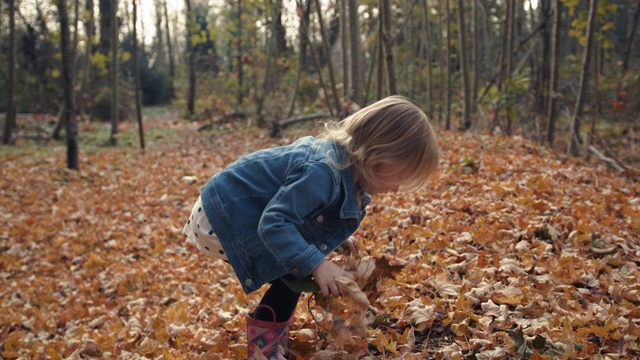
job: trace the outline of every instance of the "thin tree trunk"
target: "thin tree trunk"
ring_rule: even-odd
[[[7,110],[5,118],[3,137],[3,143],[8,145],[11,141],[12,133],[16,123],[15,98],[16,78],[15,76],[16,66],[15,55],[16,51],[15,38],[15,0],[9,0],[8,6],[9,16],[9,41],[8,72]]]
[[[348,11],[349,15],[349,21],[351,53],[351,82],[352,90],[351,99],[357,104],[361,106],[363,105],[362,77],[363,79],[361,63],[362,64],[359,26],[358,17],[358,4],[357,0],[349,0],[349,7]]]
[[[599,89],[600,69],[601,64],[600,59],[601,47],[602,41],[593,44],[593,74],[594,72],[593,81],[593,112],[591,115],[591,121],[589,133],[590,135],[586,141],[587,143],[585,147],[589,148],[593,139],[595,139],[597,135],[596,133],[597,121],[600,116],[601,111],[600,106],[600,93]],[[591,153],[589,150],[586,154],[587,161],[590,159]],[[600,37],[603,38],[602,30],[600,29]]]
[[[186,19],[186,27],[187,31],[186,40],[186,51],[188,66],[188,79],[187,102],[187,111],[190,116],[193,116],[195,112],[196,78],[193,49],[193,45],[191,41],[191,34],[190,29],[194,21],[194,17],[191,8],[191,4],[190,0],[185,0],[185,4],[187,12]]]
[[[169,94],[172,100],[175,96],[175,89],[174,85],[175,75],[175,67],[173,49],[171,38],[167,5],[167,1],[165,0],[163,2],[165,25],[165,30],[167,46],[167,55],[169,62]]]
[[[82,78],[80,87],[79,106],[79,111],[81,119],[84,119],[86,115],[86,108],[88,97],[87,90],[91,67],[91,58],[93,46],[94,26],[94,16],[93,12],[94,4],[93,0],[86,0],[85,5],[85,13],[87,14],[88,18],[85,23],[85,30],[87,35],[84,61]]]
[[[558,84],[560,60],[559,52],[560,50],[562,13],[562,0],[553,0],[554,5],[553,9],[554,13],[553,24],[553,39],[551,53],[550,76],[547,106],[547,141],[550,147],[553,147],[557,112],[558,88]]]
[[[516,0],[507,0],[507,48],[505,49],[506,61],[505,79],[507,83],[505,90],[506,126],[506,135],[512,135],[512,124],[513,120],[511,116],[512,86],[511,82],[513,70],[513,51],[515,27],[515,10]]]
[[[378,35],[376,41],[379,49],[377,61],[378,64],[377,69],[377,86],[376,99],[379,100],[383,98],[385,84],[384,71],[385,67],[384,56],[384,46],[383,41],[384,34],[382,14],[379,13],[378,30]]]
[[[73,85],[72,64],[70,44],[69,21],[67,11],[67,6],[65,1],[58,1],[57,4],[60,21],[61,35],[60,41],[62,56],[62,76],[64,92],[65,116],[65,130],[67,141],[67,165],[68,169],[79,170],[77,133],[77,125],[75,119],[73,100]]]
[[[347,0],[338,0],[340,8],[340,31],[342,46],[342,77],[343,93],[345,98],[348,98],[351,87],[350,86],[350,76],[351,76],[349,71],[350,67],[350,54],[349,33],[348,29],[349,25],[349,21],[347,18],[348,11]]]
[[[540,113],[542,109],[547,109],[549,105],[545,102],[549,99],[546,93],[549,89],[549,81],[551,72],[549,62],[553,55],[549,54],[552,48],[551,41],[553,23],[549,19],[551,12],[552,0],[541,0],[539,4],[540,21],[543,25],[540,32],[540,38],[542,43],[540,47],[541,55],[540,59],[541,61],[540,68],[536,77],[537,81],[537,85],[534,89],[535,93],[535,109],[536,113]]]
[[[118,30],[117,11],[118,5],[118,0],[113,0],[111,7],[111,18],[112,22],[111,27],[111,61],[110,65],[111,93],[111,129],[110,138],[107,144],[113,146],[117,144],[117,138],[119,117],[118,108]]]
[[[638,24],[640,20],[640,0],[636,3],[636,10],[634,14],[633,21],[626,41],[627,47],[624,56],[622,69],[624,74],[628,70],[629,60],[632,51],[633,45],[635,39],[635,35]]]
[[[165,48],[163,42],[163,28],[162,24],[163,16],[163,11],[162,0],[153,0],[153,4],[155,19],[155,30],[156,34],[153,45],[156,58],[156,63],[158,67],[164,68],[168,61],[167,61]]]
[[[138,126],[139,139],[141,148],[145,150],[144,132],[142,116],[141,109],[141,91],[138,49],[137,26],[137,7],[136,0],[132,0],[133,14],[133,57],[134,67],[135,89],[135,95],[136,115]]]
[[[277,20],[277,15],[281,10],[282,3],[281,0],[277,0],[273,7],[271,16],[272,22],[270,28],[266,46],[267,46],[266,52],[267,56],[266,61],[266,65],[264,71],[264,76],[261,88],[259,94],[256,99],[256,110],[258,121],[258,126],[262,126],[264,119],[263,110],[264,102],[269,91],[270,90],[269,85],[275,86],[272,77],[273,56],[277,56],[276,32]]]
[[[446,62],[447,74],[446,99],[446,119],[445,126],[446,130],[451,130],[451,112],[452,90],[452,76],[451,45],[451,21],[450,0],[445,0],[446,24]]]
[[[587,27],[586,45],[584,50],[582,70],[579,82],[578,94],[572,120],[570,143],[567,151],[574,156],[580,156],[580,148],[582,143],[581,138],[581,124],[582,110],[588,82],[588,78],[593,42],[593,36],[596,25],[596,20],[598,0],[590,0],[589,15],[589,19]]]
[[[325,29],[321,6],[319,0],[314,0],[316,8],[322,41],[325,54],[326,55],[327,65],[329,72],[329,80],[331,84],[331,91],[333,99],[335,105],[336,113],[340,111],[341,106],[337,90],[333,66],[333,62],[331,57],[331,53],[329,43]]]
[[[471,91],[470,82],[469,67],[466,38],[466,25],[464,9],[465,0],[458,0],[458,38],[460,46],[461,69],[463,84],[463,113],[462,130],[468,130],[471,126],[471,96],[470,98]]]
[[[313,43],[310,36],[309,31],[307,31],[303,34],[306,36],[306,41],[307,41],[314,65],[318,74],[318,76],[321,88],[323,89],[325,102],[332,118],[335,114],[330,99],[331,95],[324,81],[322,74],[322,70],[320,66],[319,62],[314,49]],[[302,17],[301,21],[305,21],[303,25],[307,30],[309,29],[308,17]]]
[[[237,0],[237,19],[238,23],[237,32],[237,50],[238,82],[237,105],[236,112],[241,112],[243,105],[244,100],[243,81],[244,76],[243,61],[243,51],[242,32],[243,28],[242,15],[243,13],[242,0]]]
[[[378,58],[378,54],[380,50],[380,45],[378,40],[376,39],[372,53],[371,58],[372,60],[367,79],[365,87],[365,91],[363,100],[363,104],[367,104],[373,78],[373,74],[374,70],[379,66],[375,65],[378,64],[376,60]]]
[[[480,46],[481,42],[480,19],[479,3],[477,0],[473,2],[473,46],[473,61],[471,66],[472,70],[471,91],[471,113],[476,115],[477,109],[477,98],[479,90],[479,78],[481,62],[480,59]]]
[[[388,91],[389,95],[393,95],[397,94],[397,80],[395,72],[395,63],[393,51],[393,39],[391,31],[391,11],[390,0],[380,0],[381,16],[383,27],[382,36],[382,40],[384,47],[384,52],[387,74]]]
[[[298,93],[301,75],[304,67],[305,59],[305,46],[308,42],[308,21],[310,13],[310,0],[303,0],[303,2],[297,2],[297,6],[302,9],[302,15],[300,16],[299,35],[299,56],[297,66],[294,88],[288,110],[287,117],[291,118],[293,114]]]
[[[426,89],[427,95],[427,101],[425,105],[427,115],[431,119],[433,119],[433,93],[432,60],[432,52],[431,35],[428,0],[421,1],[422,19],[425,30],[421,42],[424,52],[420,51],[420,55],[424,54],[424,67],[427,73]]]

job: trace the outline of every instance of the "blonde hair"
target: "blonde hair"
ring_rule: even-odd
[[[403,190],[415,190],[423,186],[430,177],[437,169],[439,161],[439,148],[434,131],[425,114],[416,106],[402,96],[389,96],[360,110],[339,122],[327,123],[320,138],[331,139],[346,149],[346,158],[338,166],[343,169],[353,165],[368,184],[379,184],[375,170],[378,165],[395,163],[400,162],[408,165],[404,178],[400,184]]]

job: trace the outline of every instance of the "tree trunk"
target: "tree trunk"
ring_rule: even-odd
[[[447,74],[446,99],[446,119],[445,126],[446,130],[451,130],[451,112],[452,90],[452,76],[451,45],[451,21],[450,0],[445,0],[446,26],[446,62]]]
[[[111,61],[110,65],[111,95],[111,129],[110,138],[107,144],[113,146],[117,144],[117,138],[119,117],[118,106],[118,27],[117,14],[118,2],[117,0],[113,0],[111,7],[111,17],[112,21],[111,32]]]
[[[513,85],[511,80],[513,75],[513,66],[515,30],[515,10],[516,0],[507,0],[507,48],[505,49],[506,61],[505,80],[507,84],[505,88],[506,125],[506,135],[513,135],[512,124],[513,120],[511,115],[512,103],[512,87]]]
[[[256,98],[256,113],[258,120],[258,126],[262,126],[264,119],[263,109],[265,100],[268,94],[275,86],[275,79],[273,79],[273,58],[278,56],[278,53],[276,37],[276,30],[278,22],[276,20],[282,8],[282,0],[277,0],[273,7],[271,17],[271,22],[269,32],[269,37],[267,40],[266,47],[266,65],[264,71],[264,76],[261,88],[259,92],[257,91],[258,96]],[[268,23],[269,14],[266,14],[266,23]]]
[[[358,0],[349,0],[349,19],[351,54],[351,83],[352,89],[350,98],[359,106],[363,106],[363,98],[362,83],[363,79],[361,50],[360,35],[358,17]]]
[[[351,87],[350,82],[350,74],[349,70],[350,66],[349,62],[350,58],[349,53],[350,53],[349,34],[350,34],[348,30],[349,22],[347,18],[348,11],[347,0],[338,0],[340,8],[340,31],[342,46],[342,76],[343,94],[345,98],[348,98]]]
[[[570,143],[567,151],[574,156],[580,156],[580,148],[582,143],[581,138],[581,125],[582,109],[584,105],[584,99],[586,95],[586,91],[588,82],[588,78],[593,42],[593,36],[596,25],[596,20],[598,0],[590,0],[589,15],[589,19],[587,27],[586,45],[584,51],[582,69],[579,82],[578,94],[572,120]]]
[[[427,72],[426,90],[427,94],[427,101],[425,105],[426,111],[429,118],[433,120],[433,90],[432,59],[433,55],[432,48],[431,29],[429,13],[430,13],[428,2],[428,0],[421,1],[422,16],[425,30],[423,38],[423,42],[425,58],[424,64]]]
[[[337,90],[335,78],[334,74],[333,63],[329,43],[325,29],[321,6],[319,0],[314,0],[316,8],[322,41],[325,54],[327,62],[327,66],[329,71],[329,80],[331,84],[331,90],[336,111],[336,113],[340,113],[341,106]]]
[[[3,143],[8,145],[11,141],[11,138],[16,122],[15,98],[16,82],[16,78],[15,74],[16,70],[15,52],[16,54],[15,35],[15,0],[9,0],[8,8],[9,14],[9,45],[8,68],[7,75],[8,75],[7,108],[4,127],[3,138]]]
[[[471,85],[471,110],[470,108],[472,114],[476,114],[477,108],[477,99],[479,88],[479,80],[481,63],[480,58],[481,31],[480,30],[480,14],[479,7],[480,5],[478,1],[474,1],[473,4],[473,43],[472,47],[473,51],[473,61],[471,65],[472,70],[471,71],[472,76]]]
[[[133,14],[133,55],[134,69],[135,91],[135,97],[136,115],[138,126],[139,139],[141,148],[145,150],[144,132],[141,109],[141,91],[138,49],[137,28],[137,7],[136,0],[132,0]]]
[[[548,101],[548,94],[545,93],[551,88],[549,84],[551,72],[549,63],[553,56],[550,52],[552,49],[552,42],[551,35],[553,23],[549,18],[551,14],[551,6],[552,0],[543,0],[539,2],[540,23],[542,22],[543,26],[540,32],[541,45],[540,47],[541,55],[540,59],[541,61],[540,68],[537,73],[537,83],[534,89],[535,97],[535,104],[534,108],[536,113],[540,113],[542,109],[548,109],[548,104],[545,102]]]
[[[303,0],[303,2],[298,2],[297,4],[298,8],[301,8],[302,14],[300,17],[299,34],[299,55],[296,72],[296,75],[294,83],[294,89],[292,93],[288,111],[286,117],[291,118],[293,114],[301,77],[305,62],[306,45],[308,42],[308,24],[310,13],[310,4],[311,0]]]
[[[168,63],[166,55],[165,47],[163,41],[164,38],[163,33],[163,28],[162,24],[163,18],[163,4],[164,0],[153,0],[153,4],[155,19],[155,24],[154,22],[156,36],[154,38],[153,44],[152,44],[156,58],[156,66],[164,69],[167,63]]]
[[[547,105],[547,141],[550,147],[553,147],[555,132],[556,117],[557,113],[559,68],[560,66],[560,53],[559,55],[561,38],[562,4],[562,0],[553,0],[554,6],[553,31],[553,39],[551,52],[550,75],[549,87]]]
[[[383,26],[382,39],[384,47],[384,54],[387,73],[388,95],[393,95],[397,94],[397,80],[395,72],[395,63],[393,51],[393,37],[391,31],[391,11],[390,0],[380,0],[380,5],[381,17]]]
[[[635,11],[631,27],[626,41],[627,47],[624,56],[622,69],[624,74],[628,70],[629,60],[632,50],[636,32],[638,25],[639,20],[640,22],[640,0],[636,3],[636,11]]]
[[[187,11],[186,16],[186,51],[188,66],[188,79],[187,102],[187,112],[189,116],[193,116],[195,112],[196,78],[193,49],[193,45],[191,39],[191,27],[193,26],[194,18],[191,8],[191,4],[190,0],[185,0],[185,6]]]
[[[75,118],[73,99],[73,88],[72,61],[70,51],[70,45],[69,22],[66,3],[65,1],[58,1],[57,3],[60,22],[61,35],[60,40],[62,59],[62,76],[64,92],[65,122],[65,130],[67,142],[67,165],[68,169],[79,170],[77,133],[77,126]]]
[[[242,0],[237,0],[237,19],[238,23],[237,32],[237,61],[238,71],[237,69],[238,77],[238,90],[237,97],[236,112],[241,112],[243,107],[244,98],[244,94],[243,87],[244,87],[243,80],[244,75],[243,68],[243,49],[242,34],[243,26],[242,17],[243,11],[242,4]]]
[[[167,1],[165,0],[163,2],[165,25],[165,30],[167,46],[167,55],[169,63],[169,94],[171,99],[175,99],[175,89],[174,85],[175,73],[175,64],[174,59],[173,48],[171,38],[167,5]]]
[[[471,91],[470,82],[469,67],[466,38],[466,25],[464,9],[465,0],[458,0],[458,38],[460,46],[459,54],[460,54],[462,78],[463,82],[463,113],[462,130],[468,130],[471,126]]]
[[[109,52],[111,49],[110,41],[112,32],[111,29],[116,20],[111,18],[112,10],[112,6],[114,6],[114,1],[108,0],[99,0],[99,11],[100,15],[99,19],[100,29],[99,35],[100,34],[98,46],[98,51],[105,56],[108,56]]]
[[[93,47],[93,36],[95,36],[94,23],[94,4],[93,0],[86,0],[85,5],[85,12],[89,18],[85,22],[85,29],[87,38],[85,44],[85,57],[83,67],[83,71],[80,88],[79,104],[79,111],[81,119],[84,119],[86,115],[86,110],[87,102],[89,97],[87,93],[88,82],[90,77],[91,67],[91,58]]]
[[[385,67],[384,58],[384,46],[383,42],[384,32],[384,22],[382,18],[382,14],[379,14],[378,29],[378,35],[376,41],[379,49],[377,63],[377,86],[376,99],[379,100],[383,98],[385,84],[384,71]]]

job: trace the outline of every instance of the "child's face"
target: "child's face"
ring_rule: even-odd
[[[391,163],[389,164],[382,164],[375,167],[374,171],[377,175],[377,184],[371,184],[367,183],[361,184],[364,191],[372,195],[390,192],[398,192],[406,165],[402,163]]]

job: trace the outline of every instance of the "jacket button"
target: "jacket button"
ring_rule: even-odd
[[[327,245],[325,244],[320,244],[319,248],[321,249],[319,250],[325,251],[327,249]]]
[[[351,227],[355,227],[356,225],[356,221],[354,220],[350,220],[349,219],[348,224]]]
[[[250,287],[251,286],[253,285],[253,281],[250,279],[246,279],[245,281],[245,285]]]
[[[297,276],[299,272],[299,269],[298,268],[294,268],[291,270],[291,274],[295,276]]]
[[[323,215],[319,215],[317,218],[317,222],[320,223],[321,223],[325,220],[324,219]]]

